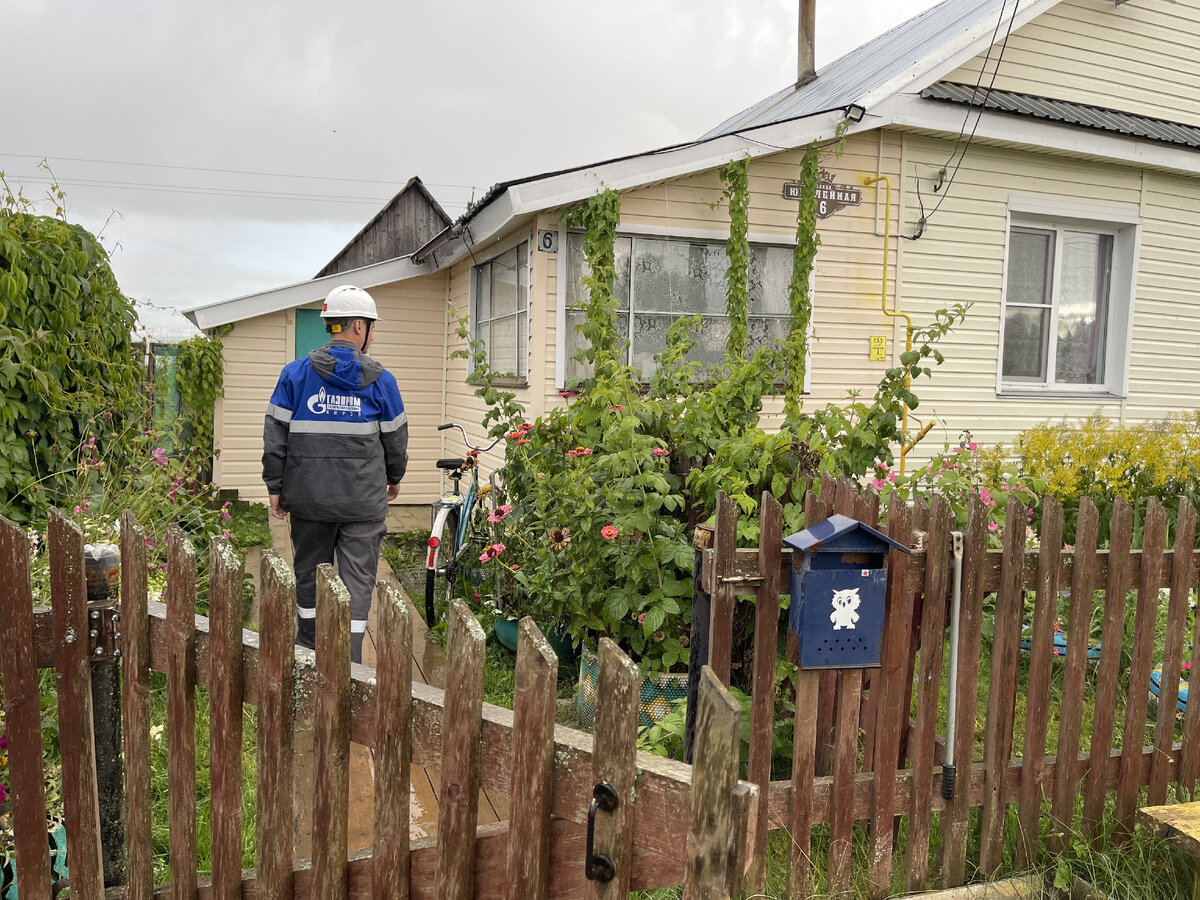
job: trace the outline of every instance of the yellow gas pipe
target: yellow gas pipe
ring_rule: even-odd
[[[864,178],[864,184],[868,186],[875,185],[881,181],[885,183],[885,203],[881,303],[882,311],[887,317],[902,318],[906,321],[906,352],[911,351],[912,345],[913,324],[911,317],[907,313],[887,310],[888,260],[890,228],[891,183],[887,175]],[[910,443],[901,445],[900,456],[900,475],[905,474],[905,461],[908,451],[929,432],[934,424],[931,420]],[[906,402],[903,407],[902,432],[907,434],[908,414],[909,410]],[[910,390],[911,377],[906,374],[905,387]]]

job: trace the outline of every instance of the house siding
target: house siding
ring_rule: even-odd
[[[922,401],[917,416],[935,418],[939,424],[914,455],[925,458],[969,428],[975,439],[989,444],[1010,442],[1022,430],[1047,419],[1082,417],[1096,412],[1115,420],[1135,421],[1160,418],[1174,409],[1195,407],[1198,382],[1195,360],[1200,347],[1200,298],[1185,286],[1200,284],[1200,262],[1189,257],[1186,246],[1200,236],[1200,179],[1163,175],[1123,166],[1037,154],[1031,151],[973,145],[958,171],[953,186],[919,240],[905,243],[901,290],[905,307],[919,325],[929,323],[937,310],[958,302],[973,302],[968,318],[939,344],[947,362],[913,387]],[[1136,205],[1143,220],[1134,303],[1128,398],[998,397],[996,390],[1009,195],[1041,195],[1050,198]],[[930,192],[933,174],[947,163],[954,143],[910,134],[905,141],[904,234],[914,234],[922,202],[927,215],[941,197]],[[915,191],[919,174],[922,198]]]
[[[427,504],[439,490],[438,474],[433,464],[440,450],[435,426],[441,421],[443,350],[441,341],[429,337],[441,334],[445,320],[446,274],[438,273],[371,289],[381,317],[369,354],[396,376],[409,418],[409,467],[397,502],[403,504]],[[237,490],[240,498],[266,501],[266,491],[261,479],[262,430],[265,408],[283,366],[291,360],[294,343],[294,312],[290,310],[240,321],[224,339],[225,395],[215,412],[217,456],[213,480],[223,489]]]
[[[1196,46],[1196,35],[1200,33],[1200,0],[1140,0],[1117,6],[1110,0],[1065,0],[1011,34],[993,87],[1125,111],[1192,125],[1200,125],[1200,58]],[[948,75],[945,80],[970,84],[977,84],[986,54],[981,54]],[[982,83],[989,85],[1000,44],[996,45]]]

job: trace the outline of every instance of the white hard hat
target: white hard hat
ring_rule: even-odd
[[[367,291],[353,286],[345,285],[336,287],[326,296],[320,315],[322,319],[335,318],[375,320],[379,319],[375,302]]]

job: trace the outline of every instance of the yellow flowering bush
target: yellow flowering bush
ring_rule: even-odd
[[[1174,414],[1160,421],[1121,425],[1096,414],[1079,421],[1044,422],[1020,434],[1013,445],[1021,468],[1041,480],[1044,493],[1056,497],[1068,511],[1077,509],[1080,498],[1090,497],[1100,510],[1102,538],[1106,533],[1113,498],[1121,497],[1133,505],[1136,517],[1135,526],[1139,533],[1146,500],[1156,496],[1171,515],[1177,510],[1179,496],[1187,496],[1195,503],[1200,503],[1200,410]]]

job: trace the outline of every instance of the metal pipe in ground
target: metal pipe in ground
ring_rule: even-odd
[[[954,798],[956,777],[955,749],[959,639],[963,550],[964,544],[962,531],[953,531],[952,535],[952,588],[949,655],[945,761],[942,772],[941,791],[944,800],[949,801]]]

